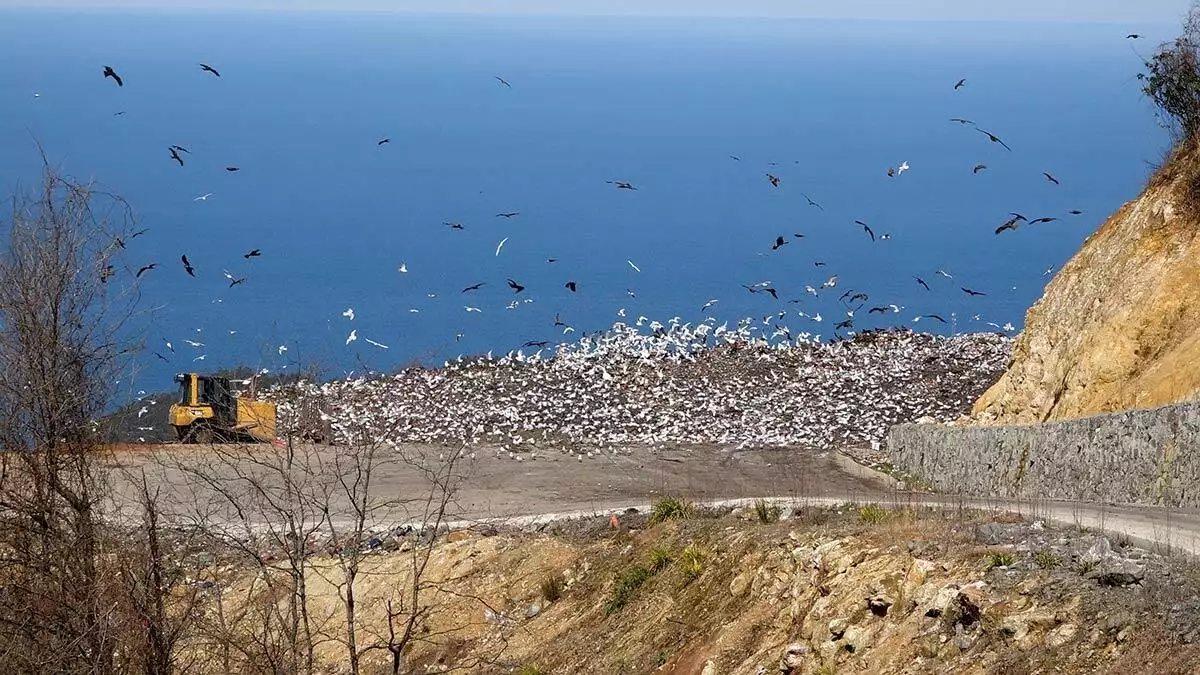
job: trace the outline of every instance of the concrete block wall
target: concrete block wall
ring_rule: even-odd
[[[900,425],[891,429],[885,443],[891,463],[923,479],[938,491],[975,496],[1079,500],[1092,502],[1200,508],[1200,403],[1185,403],[1153,409],[1137,410],[1039,425],[1012,427],[949,427],[938,425]]]

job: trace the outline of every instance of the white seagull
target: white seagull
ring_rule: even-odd
[[[641,272],[641,270],[637,265],[632,262],[632,260],[627,260],[627,262],[630,266],[633,269],[638,272]]]
[[[408,269],[406,263],[401,263],[401,264],[397,270],[401,273],[407,273]]]
[[[370,344],[383,349],[389,349],[388,346],[372,340],[368,338],[364,338],[364,341]]]
[[[193,201],[207,201],[208,198],[214,194],[210,192],[211,193],[206,193],[206,194],[195,197]]]
[[[348,345],[353,341],[357,340],[357,334],[356,329],[351,331],[346,340],[345,344]]]
[[[897,169],[897,176],[901,175],[906,171],[910,169],[910,167],[907,161],[903,161]]]
[[[506,237],[500,241],[496,248],[495,253],[496,257],[500,254],[501,250],[506,242],[508,241],[508,237]]]
[[[352,307],[345,310],[342,314],[342,316],[346,317],[350,320],[353,321],[355,317],[355,313]]]

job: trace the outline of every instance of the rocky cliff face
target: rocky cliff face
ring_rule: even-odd
[[[1200,388],[1200,218],[1194,205],[1200,166],[1200,151],[1177,157],[1156,175],[1140,198],[1123,206],[1100,227],[1048,285],[1042,298],[1027,313],[1025,330],[1017,340],[1009,370],[975,403],[974,418],[983,423],[1021,424],[1078,417],[1133,408],[1152,407],[1191,398]]]

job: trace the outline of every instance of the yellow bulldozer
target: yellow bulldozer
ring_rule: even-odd
[[[254,400],[255,378],[251,379],[251,390],[247,398],[235,396],[228,378],[189,373],[175,375],[174,381],[180,386],[179,400],[170,406],[169,414],[170,422],[182,442],[203,444],[247,441],[256,442],[273,442],[276,436],[276,408],[273,403]]]

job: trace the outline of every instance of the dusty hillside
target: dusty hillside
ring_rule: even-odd
[[[973,413],[979,420],[1004,423],[1032,423],[1142,407],[1152,407],[1189,398],[1200,388],[1200,223],[1195,206],[1187,206],[1200,170],[1200,150],[1177,156],[1157,174],[1140,198],[1123,206],[1094,233],[1047,287],[1042,298],[1027,312],[1025,329],[1016,342],[1010,368],[977,402]]]
[[[425,573],[428,611],[415,626],[420,638],[406,655],[407,672],[465,672],[545,675],[560,673],[731,675],[847,673],[1063,673],[1188,672],[1200,654],[1192,643],[1200,636],[1193,574],[1156,556],[1092,535],[963,514],[848,508],[783,513],[780,522],[762,523],[754,511],[649,524],[642,514],[625,514],[617,528],[606,518],[552,524],[542,532],[456,532],[436,548]],[[390,589],[409,587],[413,560],[405,539],[388,542],[364,563],[358,591],[361,645],[388,635],[384,598]],[[337,586],[336,558],[324,558],[311,567],[307,586],[316,630],[331,637],[317,649],[323,672],[346,672],[345,650],[336,637],[345,615]],[[225,570],[207,592],[241,607],[251,596],[256,576]],[[363,673],[391,673],[390,654],[381,649],[364,653]],[[558,579],[558,592],[547,598],[547,581]],[[195,573],[201,578],[215,573],[212,565]]]

